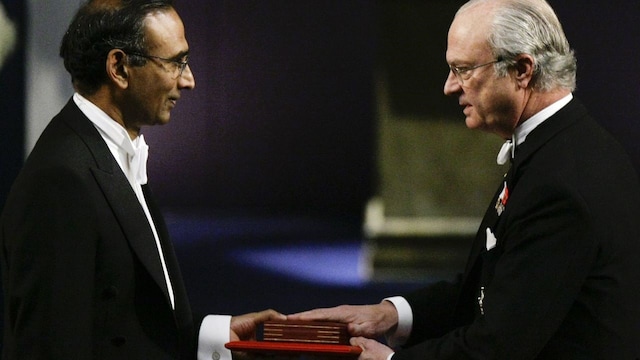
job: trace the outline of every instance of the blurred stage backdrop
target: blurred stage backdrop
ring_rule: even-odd
[[[184,21],[191,49],[190,66],[196,77],[196,88],[183,94],[168,126],[143,129],[151,150],[149,169],[150,182],[165,211],[196,311],[239,313],[270,307],[286,312],[345,303],[369,303],[451,275],[466,256],[468,242],[503,170],[494,163],[500,140],[465,128],[457,102],[441,94],[448,69],[444,59],[447,28],[460,1],[442,0],[252,0],[176,0],[176,6]],[[80,0],[1,0],[18,39],[0,73],[2,119],[0,123],[0,205],[25,156],[48,121],[73,93],[56,48]],[[640,4],[635,0],[620,0],[616,7],[605,1],[552,0],[576,53],[579,66],[577,96],[590,107],[592,114],[622,142],[640,170],[640,73],[635,56],[639,51]]]

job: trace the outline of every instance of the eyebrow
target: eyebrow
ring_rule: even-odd
[[[171,59],[179,60],[185,58],[183,57],[187,57],[189,54],[189,50],[185,50],[180,52],[174,56],[171,57]]]
[[[456,59],[451,62],[447,62],[448,65],[461,68],[470,66],[469,64],[473,61],[467,60]],[[462,64],[466,64],[467,65],[462,65]]]

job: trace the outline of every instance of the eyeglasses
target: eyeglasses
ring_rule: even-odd
[[[139,53],[127,53],[130,55],[136,56],[148,59],[154,59],[159,60],[163,62],[172,64],[173,65],[171,69],[169,69],[173,79],[177,79],[177,78],[182,76],[183,72],[188,65],[188,57],[185,55],[184,60],[170,59],[160,57],[156,56],[143,54]]]
[[[472,75],[472,70],[473,70],[493,64],[503,61],[502,57],[497,59],[486,63],[484,63],[477,65],[465,67],[460,67],[449,65],[450,71],[456,76],[459,83],[463,85],[464,81],[469,80]]]

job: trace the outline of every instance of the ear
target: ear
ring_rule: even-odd
[[[127,56],[125,52],[120,49],[113,49],[108,52],[106,63],[106,69],[107,77],[110,81],[113,84],[124,89],[128,87],[129,75],[128,67],[126,58]]]
[[[531,55],[527,54],[521,54],[516,57],[515,70],[515,79],[519,86],[524,89],[528,88],[531,83],[533,79],[535,68],[535,59]]]

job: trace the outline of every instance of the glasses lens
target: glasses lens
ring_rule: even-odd
[[[460,84],[464,84],[462,83],[469,78],[469,71],[463,68],[457,68],[452,66],[451,68],[451,72],[456,76],[456,78]]]
[[[176,61],[173,63],[174,67],[174,72],[173,74],[174,78],[178,78],[178,77],[182,76],[183,73],[188,63],[188,59],[184,58],[186,59],[184,59],[180,61]]]

